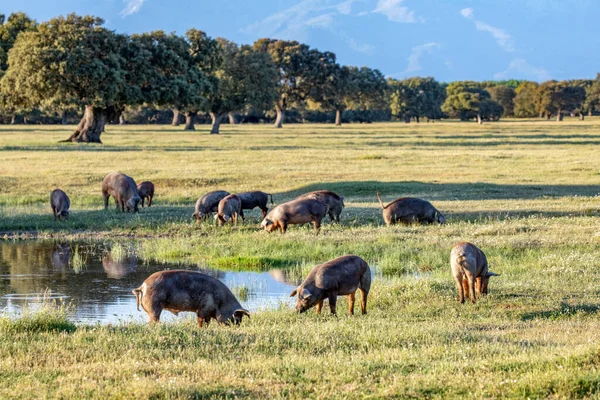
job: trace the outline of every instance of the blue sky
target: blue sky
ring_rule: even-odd
[[[239,43],[250,43],[262,37],[299,40],[319,49],[335,52],[341,64],[376,67],[389,77],[432,76],[441,81],[449,81],[466,79],[481,80],[516,78],[540,81],[550,79],[594,78],[600,70],[600,25],[596,20],[600,13],[600,1],[595,0],[299,0],[57,0],[0,0],[0,12],[7,14],[20,9],[39,21],[70,12],[96,15],[105,19],[107,27],[120,32],[133,33],[160,29],[183,34],[190,26],[202,30],[214,37],[225,37]]]

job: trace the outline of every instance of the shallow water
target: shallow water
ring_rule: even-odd
[[[122,321],[146,321],[146,314],[142,311],[137,311],[135,298],[132,293],[151,273],[167,269],[184,269],[200,271],[219,279],[231,289],[244,307],[251,311],[293,305],[294,300],[288,295],[299,282],[289,282],[285,271],[275,270],[261,273],[212,270],[191,265],[143,263],[131,251],[115,260],[110,251],[110,245],[101,243],[65,243],[28,241],[24,242],[0,242],[0,309],[9,314],[18,314],[26,307],[34,309],[45,299],[70,305],[73,319],[78,322],[95,323],[116,323]],[[160,320],[180,319],[165,311]],[[240,287],[247,288],[247,295],[242,297],[239,291]]]

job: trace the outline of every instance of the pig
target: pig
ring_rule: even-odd
[[[144,200],[147,199],[148,208],[149,207],[151,207],[153,197],[154,193],[154,186],[152,182],[148,181],[144,181],[137,185],[138,193],[141,199],[141,204],[143,208],[144,206]]]
[[[289,224],[301,224],[313,222],[316,234],[318,235],[322,219],[327,213],[328,208],[322,203],[313,199],[296,199],[277,206],[271,210],[261,223],[262,228],[269,232],[280,229],[283,235],[285,233]]]
[[[371,284],[371,272],[367,263],[361,258],[355,255],[345,255],[317,266],[312,270],[302,284],[292,291],[290,297],[297,296],[296,311],[302,313],[316,305],[316,313],[320,314],[324,300],[328,298],[331,313],[336,315],[336,306],[337,296],[349,295],[349,316],[354,314],[355,293],[358,288],[361,294],[361,307],[362,315],[366,314],[367,298]]]
[[[241,201],[241,210],[240,215],[244,220],[243,210],[251,210],[257,207],[261,210],[263,219],[265,218],[268,212],[267,202],[270,196],[271,204],[273,204],[272,195],[261,191],[251,191],[237,194]]]
[[[465,298],[465,294],[468,294],[473,304],[476,302],[476,291],[480,296],[488,294],[488,281],[490,276],[498,276],[500,275],[488,270],[488,264],[486,256],[478,247],[471,243],[466,242],[462,242],[457,244],[452,248],[450,258],[451,267],[453,276],[456,283],[460,304],[464,303]]]
[[[244,315],[250,317],[249,312],[243,308],[228,287],[217,279],[199,272],[183,270],[158,271],[149,276],[139,288],[132,290],[136,298],[138,312],[141,303],[143,310],[147,313],[149,322],[159,322],[161,313],[164,309],[176,315],[180,312],[195,312],[197,316],[197,322],[200,327],[209,323],[211,319],[215,319],[220,325],[233,323],[237,325],[241,322]]]
[[[410,224],[416,222],[427,224],[436,222],[440,224],[445,224],[446,219],[432,204],[425,200],[407,197],[397,199],[385,206],[381,200],[379,193],[377,191],[377,197],[383,210],[383,216],[385,223],[389,226],[397,223]]]
[[[225,197],[229,195],[230,193],[226,191],[220,190],[218,191],[214,191],[207,193],[199,198],[196,203],[195,207],[195,211],[192,215],[192,218],[195,218],[197,222],[201,222],[202,220],[207,218],[213,212],[217,211],[219,202]]]
[[[141,201],[135,181],[130,177],[118,172],[113,172],[105,176],[102,187],[102,192],[104,199],[105,210],[108,206],[108,200],[110,196],[113,196],[117,208],[124,212],[126,210],[129,212],[138,212],[139,210],[138,206]]]
[[[334,222],[340,223],[339,218],[342,211],[345,206],[344,203],[344,198],[331,191],[325,190],[318,190],[301,195],[296,199],[311,198],[317,200],[329,207],[328,214],[331,222],[336,221]]]
[[[51,192],[50,199],[51,207],[54,215],[54,219],[67,220],[69,216],[70,212],[70,200],[66,193],[60,189],[56,189]]]
[[[241,212],[241,201],[239,197],[234,194],[230,194],[222,199],[218,204],[218,208],[217,213],[215,216],[215,220],[218,221],[219,226],[221,226],[225,223],[231,219],[233,224],[237,225],[238,216]]]

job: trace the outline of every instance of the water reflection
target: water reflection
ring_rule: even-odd
[[[151,273],[166,269],[184,269],[199,270],[219,279],[232,289],[244,307],[252,311],[264,308],[274,308],[284,304],[293,304],[288,295],[298,282],[283,271],[277,270],[263,273],[218,271],[190,266],[155,264],[144,264],[131,252],[114,255],[109,244],[97,243],[61,243],[42,241],[12,242],[0,242],[0,308],[10,313],[19,313],[26,305],[33,308],[38,305],[43,297],[64,302],[73,306],[73,317],[76,321],[109,323],[132,320],[146,321],[146,315],[137,311],[131,290],[141,284]],[[174,319],[169,313],[165,313],[165,320]]]

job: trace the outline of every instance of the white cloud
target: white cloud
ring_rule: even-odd
[[[513,78],[520,79],[529,79],[537,81],[545,81],[551,79],[550,73],[543,68],[534,66],[528,63],[525,59],[519,58],[515,58],[510,63],[508,67],[505,71],[499,72],[494,75],[494,79],[509,79]]]
[[[507,33],[503,30],[499,28],[490,25],[484,22],[475,19],[474,10],[471,8],[465,8],[460,11],[462,16],[474,22],[477,30],[490,33],[495,39],[498,45],[508,52],[514,51],[513,41],[511,35]]]
[[[472,18],[473,16],[474,11],[473,8],[465,8],[461,10],[461,14],[466,18]]]
[[[431,54],[433,50],[438,49],[441,45],[435,42],[431,42],[425,44],[419,45],[412,48],[412,52],[408,58],[408,63],[407,67],[403,73],[409,73],[418,71],[422,69],[420,62],[421,58],[424,54]]]
[[[372,46],[359,44],[346,33],[336,27],[336,18],[342,15],[350,15],[352,11],[352,4],[362,0],[349,0],[334,2],[330,0],[303,0],[289,8],[269,16],[242,29],[244,33],[260,37],[275,37],[280,39],[306,41],[310,29],[326,29],[346,42],[351,49],[368,54],[372,52]]]
[[[138,12],[144,4],[145,0],[124,0],[125,4],[126,2],[126,6],[120,13],[120,15],[124,18],[130,15]]]
[[[401,5],[405,0],[378,0],[376,8],[371,12],[375,13],[379,13],[385,15],[390,21],[404,23],[412,23],[417,22],[414,12],[409,10],[408,7]]]

